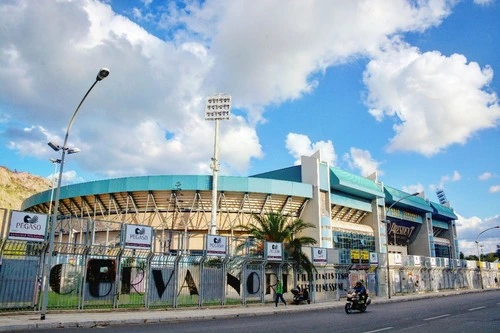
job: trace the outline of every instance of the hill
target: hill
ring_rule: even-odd
[[[4,166],[0,166],[0,208],[4,208],[8,209],[17,210],[21,209],[21,205],[24,200],[34,194],[51,188],[51,181],[46,178],[30,174],[26,172],[22,172],[12,171]]]

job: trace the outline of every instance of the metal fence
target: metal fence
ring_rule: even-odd
[[[298,272],[295,261],[274,262],[265,260],[263,253],[263,244],[257,240],[235,237],[229,239],[229,254],[223,257],[207,256],[204,252],[200,234],[165,231],[155,232],[152,251],[125,248],[120,245],[121,223],[74,218],[69,218],[57,222],[53,254],[47,254],[47,242],[32,242],[6,239],[5,217],[3,220],[0,242],[0,310],[40,310],[43,293],[42,279],[47,255],[52,255],[52,267],[48,268],[48,309],[131,308],[155,308],[196,307],[208,305],[243,304],[273,302],[275,297],[274,288],[279,278],[283,281],[285,298],[291,299],[291,288],[309,289],[313,303],[344,297],[346,290],[357,280],[364,280],[370,293],[378,294],[380,285],[384,285],[388,271],[392,294],[463,288],[480,288],[494,285],[498,276],[498,266],[487,264],[480,271],[474,262],[450,261],[422,257],[418,260],[422,265],[416,265],[413,256],[403,257],[401,263],[390,262],[389,269],[370,264],[360,267],[351,264],[329,263],[316,266],[316,272],[311,276]]]

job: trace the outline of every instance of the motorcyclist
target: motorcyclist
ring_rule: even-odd
[[[366,288],[364,286],[361,281],[357,281],[354,288],[353,288],[358,295],[359,295],[360,303],[365,303],[368,295],[367,294]]]

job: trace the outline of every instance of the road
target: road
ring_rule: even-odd
[[[113,326],[88,329],[58,329],[57,332],[87,333],[93,332],[112,333],[142,332],[146,333],[167,332],[186,333],[190,332],[217,333],[233,333],[284,332],[302,333],[361,332],[372,333],[379,332],[438,333],[451,332],[458,333],[462,332],[487,333],[500,332],[500,291],[482,293],[475,293],[402,302],[377,304],[373,302],[366,313],[355,313],[348,315],[340,308],[269,315],[227,319],[201,320],[186,322],[122,326]],[[53,330],[37,330],[37,332],[53,332]]]

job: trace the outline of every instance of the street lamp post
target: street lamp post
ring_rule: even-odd
[[[49,161],[54,164],[54,179],[52,180],[51,189],[51,194],[49,208],[49,215],[52,214],[52,207],[53,197],[57,179],[55,176],[57,172],[57,167],[61,160],[59,159],[50,158]]]
[[[389,226],[390,220],[387,219],[387,212],[390,211],[393,206],[405,199],[413,196],[417,196],[421,193],[420,192],[416,192],[405,196],[394,202],[386,209],[385,214],[385,219],[381,222],[386,223],[386,231],[387,237],[386,235],[387,259],[386,265],[387,267],[387,292],[389,300],[391,298],[390,283],[390,276],[389,255]],[[395,241],[395,245],[396,243],[396,236],[394,237]]]
[[[109,69],[105,68],[101,68],[98,73],[95,80],[82,99],[73,114],[66,131],[64,142],[62,146],[57,145],[51,142],[48,143],[55,151],[61,151],[61,155],[58,180],[57,181],[57,185],[55,199],[55,204],[53,213],[49,223],[50,230],[49,231],[49,243],[46,264],[44,271],[44,275],[42,287],[43,287],[43,300],[40,319],[45,320],[47,311],[49,287],[49,277],[52,264],[52,259],[54,248],[54,244],[55,230],[57,218],[59,204],[61,183],[63,172],[65,157],[66,154],[70,154],[76,152],[74,149],[72,150],[67,147],[68,136],[76,116],[81,106],[90,92],[97,83],[105,78],[109,75]]]
[[[231,96],[219,93],[207,98],[205,117],[206,120],[215,120],[214,153],[211,166],[213,171],[212,186],[212,200],[211,219],[209,233],[213,235],[217,234],[217,186],[219,165],[218,160],[218,142],[219,120],[227,120],[230,118],[231,100]]]
[[[490,230],[500,228],[500,225],[495,226],[490,228],[488,228],[480,232],[477,236],[475,241],[477,249],[479,264],[479,274],[481,285],[481,289],[484,289],[483,278],[482,280],[481,262],[481,258],[479,248],[479,237],[484,233]]]

